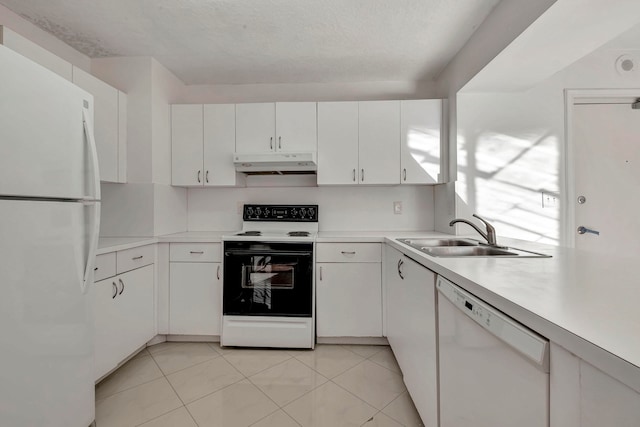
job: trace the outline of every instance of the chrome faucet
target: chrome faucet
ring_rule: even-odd
[[[475,229],[487,242],[491,246],[497,246],[496,236],[495,229],[490,223],[476,214],[473,214],[473,216],[481,221],[485,225],[486,229],[486,233],[480,229],[477,225],[470,221],[465,219],[455,219],[450,222],[449,225],[452,226],[456,223],[460,222],[468,225]]]

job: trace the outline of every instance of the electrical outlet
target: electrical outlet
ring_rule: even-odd
[[[402,214],[402,202],[400,201],[395,201],[394,200],[393,205],[394,214]]]
[[[547,192],[542,192],[542,207],[545,208],[557,207],[558,205],[558,197],[560,197],[556,194],[551,193]]]

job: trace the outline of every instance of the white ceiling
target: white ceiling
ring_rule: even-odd
[[[296,83],[323,82],[409,81],[434,79],[465,43],[500,0],[107,0],[0,0],[2,4],[90,57],[125,56],[153,56],[187,84]]]

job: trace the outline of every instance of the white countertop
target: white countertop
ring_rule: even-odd
[[[617,256],[594,254],[576,250],[498,237],[500,243],[522,249],[548,254],[552,258],[441,258],[431,257],[398,242],[395,238],[426,237],[451,237],[451,235],[429,231],[321,231],[317,238],[317,243],[340,242],[386,242],[433,271],[443,276],[517,320],[640,392],[640,310],[637,305],[640,300],[640,283],[633,271],[638,259]],[[100,238],[98,254],[160,242],[221,242],[221,236],[233,233],[228,231],[193,231],[148,238]],[[480,236],[468,235],[476,240]]]

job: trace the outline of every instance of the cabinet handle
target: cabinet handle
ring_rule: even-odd
[[[209,171],[207,170],[205,175],[205,179],[206,183],[209,183]]]
[[[122,279],[118,279],[119,283],[121,284],[121,288],[118,294],[119,295],[121,295],[123,292],[125,287],[124,283]]]
[[[218,280],[220,280],[220,268],[221,268],[219,264],[217,267],[217,271],[216,275]]]
[[[191,254],[204,254],[204,251],[190,251]]]
[[[354,251],[342,251],[340,252],[344,255],[354,255],[357,253]]]
[[[114,289],[114,292],[112,296],[112,300],[113,298],[114,300],[117,295],[118,294],[118,290],[117,286],[115,282],[112,282],[112,285]]]
[[[270,149],[273,150],[273,137],[270,137]]]
[[[95,267],[94,269],[94,273],[96,271],[98,271],[98,267]]]
[[[356,170],[354,167],[353,172],[353,182],[357,181],[356,180]]]
[[[322,266],[320,266],[319,269],[319,280],[322,281],[323,279],[322,270]]]
[[[282,148],[281,143],[281,136],[279,136],[278,139],[278,148],[280,149]]]
[[[201,172],[202,171],[198,170],[197,175],[197,179],[198,183],[201,183]]]
[[[407,172],[405,167],[403,170],[403,180],[406,181]]]
[[[364,169],[361,169],[361,182],[364,182]]]
[[[132,257],[132,260],[139,260],[143,258],[143,255],[138,256]]]
[[[399,277],[403,280],[404,280],[404,276],[402,274],[401,268],[404,262],[401,258],[398,262],[398,264],[397,268]]]

